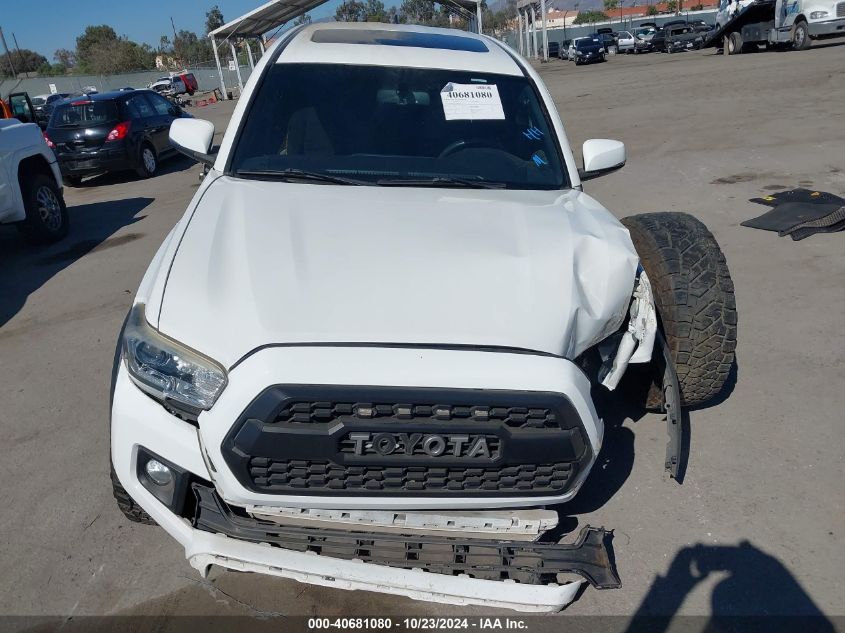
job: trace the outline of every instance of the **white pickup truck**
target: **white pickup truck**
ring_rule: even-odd
[[[60,172],[53,152],[47,145],[38,126],[33,123],[23,123],[15,119],[0,119],[0,224],[15,223],[27,239],[38,244],[58,241],[66,235],[68,230],[68,215],[63,197]]]

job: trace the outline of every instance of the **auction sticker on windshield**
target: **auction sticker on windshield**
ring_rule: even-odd
[[[446,120],[503,120],[505,117],[497,85],[489,84],[467,84],[447,83],[440,93]]]

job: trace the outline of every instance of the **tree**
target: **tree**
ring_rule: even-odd
[[[140,45],[124,37],[118,37],[113,28],[107,25],[98,26],[88,26],[83,34],[77,38],[77,45],[76,56],[80,69],[84,72],[103,74],[110,74],[154,67],[154,50],[147,44]]]
[[[207,34],[225,24],[224,18],[222,13],[218,6],[214,5],[206,14],[206,36]]]
[[[106,50],[111,50],[119,40],[117,35],[113,28],[107,25],[87,26],[84,33],[76,38],[76,57],[80,67],[83,72],[93,72],[92,64],[95,57],[101,57],[101,53]]]
[[[575,19],[573,20],[573,24],[583,24],[604,21],[608,21],[609,17],[603,11],[587,11],[583,12],[579,12]]]
[[[43,64],[47,64],[47,59],[42,55],[34,51],[27,49],[12,49],[9,54],[0,56],[0,73],[11,74],[11,68],[13,67],[17,73],[37,72]],[[11,56],[11,67],[8,61]]]
[[[66,68],[71,68],[76,65],[76,55],[74,52],[67,49],[57,49],[54,54],[54,58],[58,64],[60,64]]]
[[[341,22],[362,22],[366,20],[366,5],[358,0],[345,0],[336,8],[335,20]]]
[[[603,0],[603,3],[605,11],[611,11],[619,7],[619,0]]]
[[[371,22],[388,22],[388,17],[384,3],[380,0],[367,0],[366,7],[366,21]]]
[[[647,9],[646,14],[649,16],[654,16],[659,14],[659,12],[656,6],[654,5],[649,5]]]
[[[306,13],[297,17],[294,21],[294,25],[310,24],[312,21],[310,14]]]
[[[402,17],[402,22],[413,24],[427,24],[433,21],[435,11],[433,3],[427,0],[403,0],[400,6],[399,12]]]
[[[671,13],[675,13],[677,11],[678,7],[678,0],[667,0],[666,2],[667,12]]]
[[[207,38],[199,38],[195,32],[184,30],[180,30],[175,37],[173,45],[174,49],[178,52],[182,65],[195,65],[209,60],[213,58],[213,52],[212,47]]]
[[[38,69],[38,74],[44,76],[51,76],[62,75],[66,73],[66,68],[62,63],[50,64],[45,62]]]

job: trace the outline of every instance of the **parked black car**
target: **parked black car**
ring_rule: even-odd
[[[45,133],[48,144],[56,154],[65,184],[76,187],[84,176],[112,171],[133,170],[141,177],[149,177],[155,174],[160,159],[175,152],[169,143],[169,129],[173,119],[192,116],[150,89],[85,95],[60,102],[55,106]]]
[[[674,25],[664,27],[665,38],[663,48],[665,52],[672,53],[687,50],[699,49],[702,46],[704,37],[701,33],[695,31],[692,26],[684,24]]]
[[[55,105],[59,102],[70,96],[70,93],[58,93],[33,96],[31,100],[34,107],[36,121],[42,128],[46,127]]]
[[[651,45],[650,51],[666,52],[665,44],[667,35],[666,30],[662,28],[658,28],[651,37],[650,41]]]
[[[598,38],[582,38],[575,41],[576,56],[575,61],[576,65],[594,62],[605,61],[605,50],[602,41]]]

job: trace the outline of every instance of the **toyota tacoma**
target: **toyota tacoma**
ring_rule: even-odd
[[[493,38],[452,30],[399,25],[327,23],[294,28],[269,49],[253,72],[218,148],[213,146],[214,124],[196,119],[177,119],[169,130],[172,145],[205,165],[200,187],[147,270],[120,334],[112,386],[111,425],[112,484],[118,505],[130,520],[158,524],[183,546],[191,566],[206,574],[211,566],[264,573],[332,587],[381,591],[446,603],[494,605],[529,611],[554,611],[570,603],[585,580],[598,588],[619,586],[604,528],[586,527],[570,542],[560,542],[555,506],[576,496],[602,447],[604,426],[595,406],[617,388],[633,363],[645,369],[641,400],[666,414],[669,433],[666,469],[677,476],[681,458],[680,407],[703,403],[721,390],[733,363],[737,318],[731,280],[718,244],[700,221],[682,213],[652,213],[619,220],[581,189],[583,182],[624,166],[625,145],[605,138],[585,141],[579,169],[550,94],[531,65]]]

